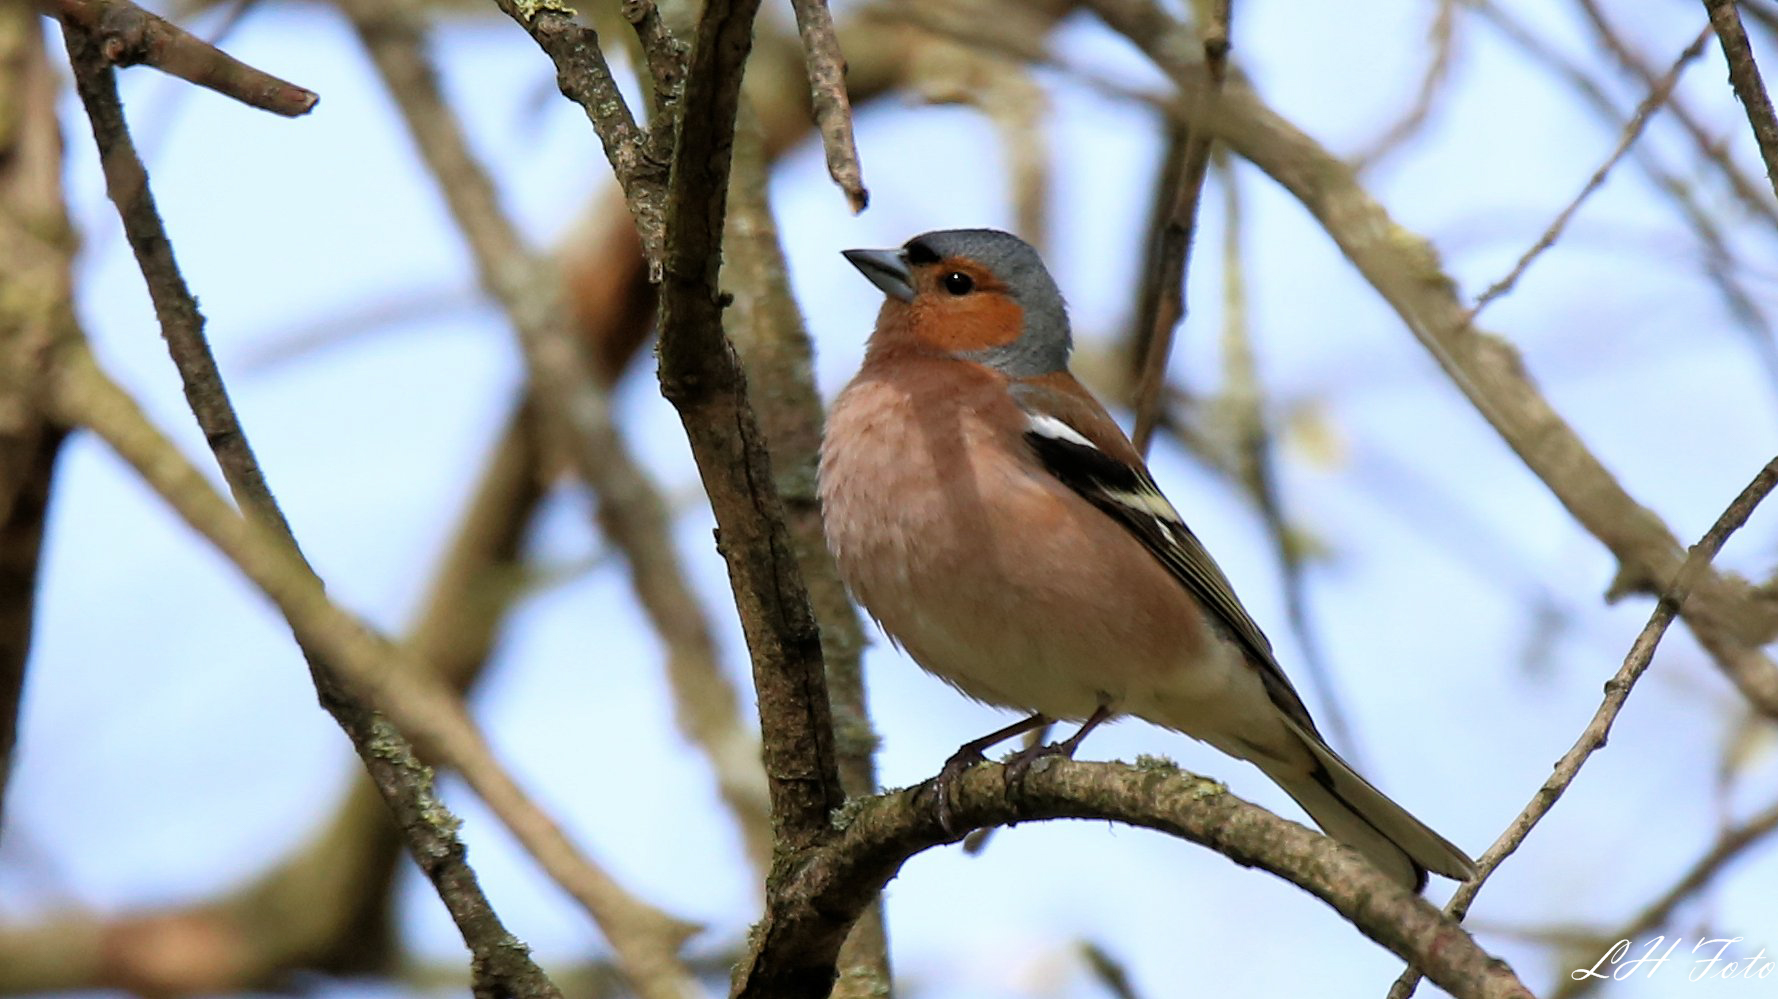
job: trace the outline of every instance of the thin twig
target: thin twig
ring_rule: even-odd
[[[495,0],[500,9],[526,30],[551,59],[557,70],[557,83],[563,94],[583,109],[599,137],[620,184],[643,241],[644,255],[656,280],[660,272],[666,196],[667,163],[659,158],[655,139],[673,134],[673,119],[652,122],[653,135],[643,130],[626,102],[592,28],[576,22],[566,6],[522,0]],[[669,38],[657,19],[644,16],[648,8],[632,6],[638,29],[646,44],[657,28],[661,38]],[[657,95],[676,92],[677,87],[657,87]],[[380,17],[402,16],[385,11]]]
[[[1446,913],[1460,921],[1488,878],[1518,847],[1567,790],[1591,755],[1606,744],[1611,728],[1637,681],[1648,668],[1660,641],[1716,553],[1778,483],[1778,457],[1770,460],[1724,511],[1696,545],[1692,547],[1614,676],[1606,682],[1604,700],[1571,748],[1557,762],[1552,773],[1527,804],[1477,862],[1477,875],[1460,886],[1445,908]],[[1404,999],[1412,995],[1420,976],[1419,970],[1410,965],[1390,989],[1388,999]]]
[[[1468,321],[1472,321],[1491,302],[1510,291],[1536,258],[1554,244],[1585,200],[1604,183],[1609,174],[1639,137],[1653,116],[1666,102],[1685,67],[1700,55],[1710,34],[1707,27],[1682,52],[1669,69],[1654,85],[1634,113],[1611,154],[1537,240],[1520,258],[1508,274],[1490,286],[1479,296],[1469,312]]]
[[[167,20],[144,10],[128,0],[36,0],[42,10],[90,37],[99,57],[105,64],[122,67],[144,64],[249,105],[287,117],[296,117],[310,112],[319,99],[315,93],[249,66]]]
[[[1733,257],[1717,226],[1690,195],[1684,180],[1652,167],[1652,157],[1645,153],[1637,158],[1657,184],[1672,196],[1703,244],[1706,276],[1716,285],[1737,325],[1747,334],[1772,387],[1778,391],[1778,342],[1760,307],[1729,273],[1734,265]],[[1691,138],[1700,155],[1724,177],[1736,199],[1754,216],[1778,228],[1778,205],[1735,162],[1726,143],[1710,134],[1695,112],[1675,93],[1669,96],[1668,111]],[[1653,66],[1620,35],[1597,0],[1577,0],[1596,35],[1622,66],[1641,80],[1645,87],[1654,87],[1659,79]]]
[[[633,29],[640,44],[644,61],[648,71],[651,112],[647,137],[648,158],[652,163],[665,164],[671,159],[679,107],[683,96],[684,71],[688,56],[687,46],[669,31],[653,0],[621,0],[622,13]]]
[[[1154,311],[1139,317],[1138,328],[1142,349],[1133,354],[1141,363],[1135,387],[1132,441],[1141,453],[1146,454],[1160,414],[1162,389],[1175,332],[1186,313],[1186,289],[1201,194],[1209,162],[1210,138],[1203,131],[1181,123],[1178,128],[1178,172],[1164,171],[1162,202],[1170,205],[1154,245],[1150,249],[1150,273],[1158,291],[1153,301]],[[1200,39],[1211,84],[1206,100],[1215,101],[1226,73],[1230,25],[1230,0],[1215,0],[1210,17],[1203,27]]]
[[[1190,233],[1178,226],[1177,213],[1179,194],[1187,189],[1190,142],[1190,129],[1171,115],[1165,119],[1166,135],[1151,201],[1136,309],[1128,358],[1133,375],[1127,381],[1136,415],[1132,440],[1145,455],[1159,420],[1160,400],[1173,329],[1184,314],[1184,265],[1190,249]]]
[[[1131,982],[1127,967],[1098,942],[1086,940],[1079,944],[1080,953],[1094,977],[1114,999],[1141,999]]]
[[[1432,55],[1424,72],[1414,101],[1403,115],[1364,149],[1349,159],[1353,169],[1361,174],[1369,170],[1420,132],[1428,121],[1437,98],[1443,93],[1454,62],[1456,31],[1456,0],[1438,0],[1438,8],[1429,32]]]
[[[1767,171],[1768,179],[1778,194],[1778,121],[1757,66],[1734,0],[1703,0],[1709,14],[1712,28],[1718,37],[1728,65],[1731,84],[1744,109]]]
[[[1647,143],[1632,146],[1632,159],[1650,180],[1668,196],[1702,245],[1704,277],[1716,288],[1733,320],[1747,336],[1764,368],[1768,381],[1778,395],[1778,340],[1759,305],[1733,272],[1737,262],[1724,233],[1692,190],[1690,181],[1665,168]],[[1621,128],[1629,120],[1602,86],[1586,70],[1505,9],[1489,0],[1462,0],[1533,61],[1573,88],[1613,128]],[[1741,176],[1725,153],[1718,161],[1719,168]]]
[[[854,213],[862,212],[868,204],[869,193],[863,185],[858,155],[853,133],[851,106],[845,83],[845,62],[840,50],[827,0],[791,0],[804,49],[814,116],[822,141],[830,176],[845,194]]]

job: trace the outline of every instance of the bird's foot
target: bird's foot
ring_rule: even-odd
[[[956,826],[953,805],[955,785],[970,768],[986,761],[983,753],[972,745],[965,745],[947,759],[934,781],[934,788],[937,795],[938,818],[942,829],[950,836],[958,836],[962,832]]]
[[[1030,768],[1040,760],[1050,758],[1072,759],[1079,742],[1073,738],[1046,744],[1033,744],[1010,755],[1005,761],[1005,781],[1009,786],[1022,781]]]
[[[1107,702],[1102,702],[1070,738],[1049,744],[1034,744],[1015,753],[1007,759],[1005,779],[1009,785],[1021,781],[1032,766],[1040,759],[1058,757],[1071,760],[1086,735],[1112,717],[1112,710]]]

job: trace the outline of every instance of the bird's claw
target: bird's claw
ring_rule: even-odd
[[[934,788],[937,795],[937,808],[940,825],[948,836],[956,837],[962,832],[956,826],[952,800],[956,783],[971,767],[986,761],[982,752],[966,746],[955,753],[946,761],[934,781]]]
[[[1009,786],[1021,782],[1031,767],[1039,760],[1052,757],[1072,758],[1075,746],[1071,740],[1042,744],[1033,744],[1017,751],[1006,759],[1004,779]]]

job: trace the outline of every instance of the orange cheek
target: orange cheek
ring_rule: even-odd
[[[1017,339],[1023,330],[1023,310],[1012,300],[999,296],[981,295],[954,301],[918,301],[907,307],[910,331],[921,344],[950,353],[972,351],[1004,345]]]

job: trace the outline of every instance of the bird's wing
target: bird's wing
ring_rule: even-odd
[[[1021,385],[1012,393],[1026,417],[1024,436],[1043,470],[1127,529],[1202,603],[1233,640],[1239,643],[1259,670],[1270,697],[1280,709],[1311,732],[1319,734],[1303,702],[1277,662],[1268,639],[1238,599],[1229,580],[1157,486],[1138,453],[1107,413],[1078,385],[1039,386]]]

